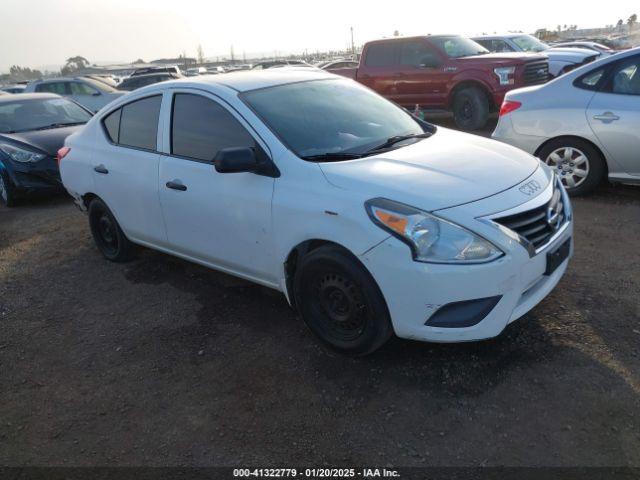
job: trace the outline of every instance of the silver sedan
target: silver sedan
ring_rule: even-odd
[[[498,125],[493,133],[493,138],[518,147],[541,158],[544,162],[553,167],[570,194],[579,195],[589,193],[607,176],[612,181],[627,183],[640,183],[640,47],[595,61],[543,85],[515,90],[508,93],[501,108]]]

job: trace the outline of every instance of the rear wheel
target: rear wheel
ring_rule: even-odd
[[[462,130],[471,131],[485,127],[489,117],[489,102],[486,95],[480,88],[474,87],[468,87],[460,90],[455,94],[453,101],[453,110],[455,125]]]
[[[5,171],[0,171],[0,201],[6,205],[7,207],[11,207],[15,205],[15,197],[13,184]]]
[[[391,324],[387,307],[379,288],[370,274],[350,253],[336,246],[324,246],[310,252],[302,258],[296,272],[294,283],[296,304],[306,325],[326,344],[339,352],[359,355],[364,355],[372,352],[384,344],[392,334]]]
[[[133,257],[135,245],[128,240],[111,212],[102,200],[95,198],[91,202],[88,208],[90,228],[95,242],[98,248],[105,258],[111,261],[118,262],[124,262],[129,260]]]
[[[570,195],[576,196],[586,194],[592,191],[602,182],[606,170],[605,163],[600,153],[590,144],[579,139],[571,138],[560,138],[550,142],[541,149],[539,156],[545,163],[555,171]]]

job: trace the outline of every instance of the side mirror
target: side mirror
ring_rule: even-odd
[[[258,168],[258,163],[255,152],[252,148],[244,147],[236,147],[219,150],[214,159],[215,170],[220,173],[255,172]]]
[[[96,91],[91,94],[91,95],[95,97],[100,96],[101,94],[100,92]]]

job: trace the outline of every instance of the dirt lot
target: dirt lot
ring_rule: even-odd
[[[102,259],[91,241],[86,219],[67,199],[32,200],[12,209],[0,208],[0,465],[290,465],[293,460],[309,465],[475,465],[640,466],[640,187],[604,187],[594,196],[575,200],[575,257],[567,274],[553,294],[496,340],[452,346],[393,340],[375,355],[357,360],[333,354],[320,347],[278,293],[150,250],[131,263],[117,266]]]

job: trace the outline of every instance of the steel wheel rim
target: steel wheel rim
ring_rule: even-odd
[[[116,252],[118,248],[118,241],[115,229],[115,226],[112,221],[108,214],[105,212],[99,216],[97,223],[97,229],[101,240],[106,250],[110,253]]]
[[[367,310],[361,292],[351,280],[338,273],[325,273],[324,275],[316,277],[313,286],[312,304],[317,318],[321,319],[322,329],[333,338],[342,341],[353,341],[361,336],[367,323]]]
[[[585,182],[589,174],[590,168],[590,163],[587,155],[579,149],[572,147],[561,147],[550,153],[544,162],[553,169],[561,180],[563,185],[568,189],[572,189],[576,188]]]

